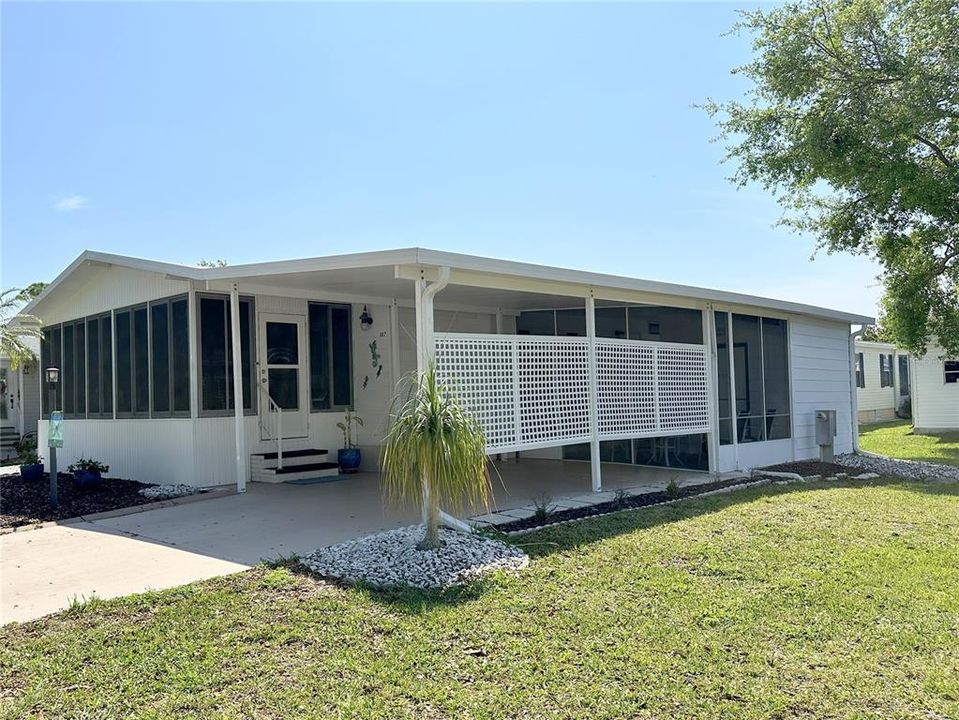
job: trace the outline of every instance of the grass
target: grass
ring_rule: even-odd
[[[878,480],[751,489],[559,526],[522,538],[533,559],[528,570],[451,593],[384,592],[336,587],[283,567],[263,567],[221,579],[115,600],[94,600],[48,618],[0,630],[0,717],[90,718],[245,717],[284,718],[657,718],[948,718],[959,714],[959,486]]]
[[[864,450],[890,457],[909,460],[918,460],[959,466],[959,432],[946,432],[934,434],[913,434],[911,423],[902,420],[892,422],[860,427],[860,447]]]

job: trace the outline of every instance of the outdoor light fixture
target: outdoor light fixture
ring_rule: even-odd
[[[373,324],[373,317],[368,313],[368,308],[365,304],[363,310],[360,316],[361,329],[365,331],[369,330]]]
[[[49,367],[45,369],[46,377],[46,381],[51,384],[57,384],[59,381],[59,376],[60,372],[59,368],[55,367]]]

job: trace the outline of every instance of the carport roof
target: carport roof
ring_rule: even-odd
[[[296,285],[297,280],[306,281],[310,275],[335,273],[342,285],[375,280],[380,295],[388,297],[410,294],[410,281],[401,276],[400,267],[432,269],[442,267],[474,277],[487,276],[507,281],[519,292],[524,281],[574,286],[585,292],[590,288],[643,293],[756,307],[853,324],[872,325],[875,318],[805,304],[720,290],[535,264],[497,259],[414,247],[408,248],[209,268],[196,267],[87,250],[82,253],[22,311],[31,314],[66,280],[76,273],[82,275],[83,267],[100,266],[119,266],[185,280],[202,281],[226,281],[256,278],[257,283]]]

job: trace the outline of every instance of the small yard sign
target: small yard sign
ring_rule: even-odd
[[[49,448],[63,448],[63,415],[61,411],[54,411],[50,413],[49,434]]]

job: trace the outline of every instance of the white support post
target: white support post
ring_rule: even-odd
[[[602,487],[598,417],[598,383],[597,374],[598,370],[595,329],[595,302],[592,289],[586,300],[586,330],[588,341],[588,396],[591,440],[590,447],[592,491],[601,493]]]
[[[399,308],[397,299],[393,298],[390,307],[390,364],[392,391],[395,395],[397,391],[397,385],[400,379],[400,350],[399,343],[400,339],[399,330]]]
[[[231,293],[231,336],[233,371],[233,388],[235,431],[236,463],[236,482],[237,492],[245,492],[246,488],[248,460],[245,456],[245,443],[242,374],[242,364],[240,330],[240,310],[238,284],[233,282]]]
[[[718,369],[717,348],[713,307],[712,303],[706,303],[703,312],[703,339],[706,350],[706,370],[709,425],[710,429],[707,435],[708,471],[715,474],[718,470],[718,459],[719,447],[718,434],[719,430],[718,409]]]
[[[736,371],[734,347],[734,335],[732,323],[732,313],[726,311],[727,323],[727,346],[730,382],[730,406],[731,422],[732,444],[734,452],[734,460],[736,469],[741,471],[738,446],[738,414],[736,380]]]

